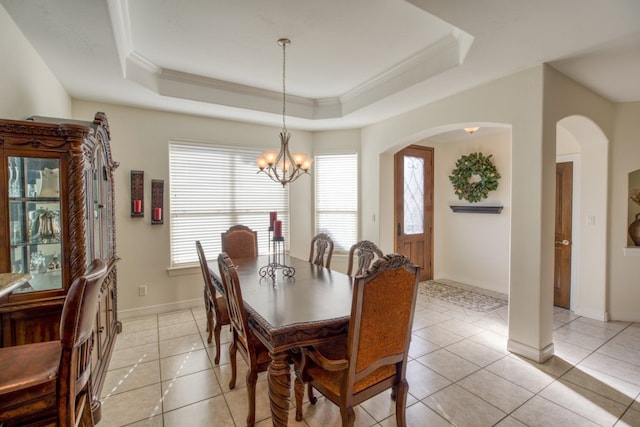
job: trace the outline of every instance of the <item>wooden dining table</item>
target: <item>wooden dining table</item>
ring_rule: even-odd
[[[274,279],[269,276],[261,277],[259,273],[260,269],[268,264],[268,255],[255,258],[232,259],[237,268],[250,329],[262,341],[269,351],[272,359],[268,371],[268,384],[273,426],[286,426],[288,419],[290,387],[291,383],[289,363],[291,351],[301,346],[317,344],[347,333],[352,301],[352,278],[345,274],[312,264],[305,260],[286,256],[283,263],[296,269],[293,277],[284,277],[281,271],[277,271]],[[208,267],[218,285],[221,289],[221,282],[217,261],[208,261]]]

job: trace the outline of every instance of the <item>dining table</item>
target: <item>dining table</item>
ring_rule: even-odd
[[[265,255],[252,258],[232,259],[239,277],[244,304],[250,329],[267,348],[272,359],[268,371],[268,384],[273,426],[286,426],[288,421],[291,378],[289,365],[292,352],[301,347],[316,344],[347,334],[352,302],[352,278],[348,275],[313,264],[305,260],[285,255],[283,264],[296,270],[291,278],[282,272],[290,271],[275,268],[273,277],[269,274],[260,275],[260,271],[272,263],[272,257]],[[222,290],[220,275],[217,262],[209,260],[208,266],[218,289]]]

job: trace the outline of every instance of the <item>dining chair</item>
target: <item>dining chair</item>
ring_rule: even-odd
[[[227,300],[232,331],[232,340],[229,350],[231,369],[231,379],[229,383],[229,388],[234,390],[236,382],[236,352],[239,352],[249,367],[249,371],[246,377],[246,381],[249,409],[247,420],[247,426],[253,426],[255,422],[255,399],[256,385],[258,373],[266,371],[271,361],[267,348],[255,336],[249,328],[247,315],[243,301],[240,283],[235,266],[227,253],[222,252],[218,257],[218,263],[221,277]]]
[[[83,276],[79,277],[72,282],[63,305],[60,323],[60,339],[57,340],[0,348],[0,422],[7,427],[14,425],[37,425],[56,424],[60,426],[93,426],[92,403],[95,411],[99,411],[99,401],[93,401],[91,378],[92,350],[96,344],[94,326],[101,287],[108,270],[105,263],[98,259],[93,262]]]
[[[351,246],[349,253],[349,257],[347,275],[351,276],[353,272],[353,276],[361,275],[367,270],[375,259],[383,257],[383,252],[372,242],[367,240],[363,240]],[[357,256],[357,270],[353,271],[354,264],[354,260]]]
[[[225,232],[221,233],[222,252],[226,252],[232,259],[256,257],[258,256],[258,249],[257,232],[244,225],[234,225]]]
[[[215,340],[216,352],[214,360],[215,364],[219,364],[220,358],[220,336],[222,326],[230,325],[227,303],[223,295],[218,296],[216,290],[214,283],[214,279],[209,271],[205,254],[200,242],[196,240],[196,246],[199,260],[204,282],[204,299],[207,318],[208,343],[212,343],[212,334]]]
[[[309,258],[309,262],[319,266],[330,268],[331,260],[334,248],[334,243],[330,236],[324,233],[320,233],[312,238]]]
[[[406,426],[405,410],[409,385],[406,378],[406,369],[418,284],[419,267],[413,265],[409,259],[399,254],[388,254],[377,260],[365,273],[354,280],[352,304],[348,335],[344,338],[301,349],[302,355],[296,366],[295,395],[296,403],[296,421],[302,421],[302,401],[305,381],[339,407],[343,426],[353,426],[355,421],[354,406],[390,388],[392,397],[396,402],[396,426]],[[311,393],[309,400],[313,404],[316,400]]]

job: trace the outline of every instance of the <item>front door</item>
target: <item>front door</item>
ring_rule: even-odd
[[[418,146],[410,146],[395,154],[394,159],[395,168],[394,175],[394,197],[395,207],[394,211],[395,227],[395,247],[397,252],[406,256],[415,264],[421,267],[420,274],[420,281],[433,279],[433,148]]]
[[[571,243],[572,227],[573,162],[564,162],[556,164],[556,210],[555,243],[554,282],[554,305],[565,308],[569,308],[570,304],[571,274],[571,264],[572,242]]]

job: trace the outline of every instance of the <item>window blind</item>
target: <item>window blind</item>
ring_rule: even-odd
[[[336,252],[347,252],[353,244],[357,242],[358,230],[358,163],[357,154],[341,154],[339,155],[316,155],[314,162],[315,192],[315,233],[327,233],[333,239]]]
[[[288,243],[288,187],[284,188],[261,174],[256,173],[257,167],[254,159],[262,154],[259,150],[235,147],[226,147],[195,142],[169,141],[170,191],[170,219],[171,265],[176,266],[198,262],[195,241],[199,239],[208,258],[215,258],[221,251],[221,233],[233,225],[242,224],[258,232],[258,252],[264,254],[268,253],[268,240],[269,212],[276,211],[282,223],[283,235]]]

